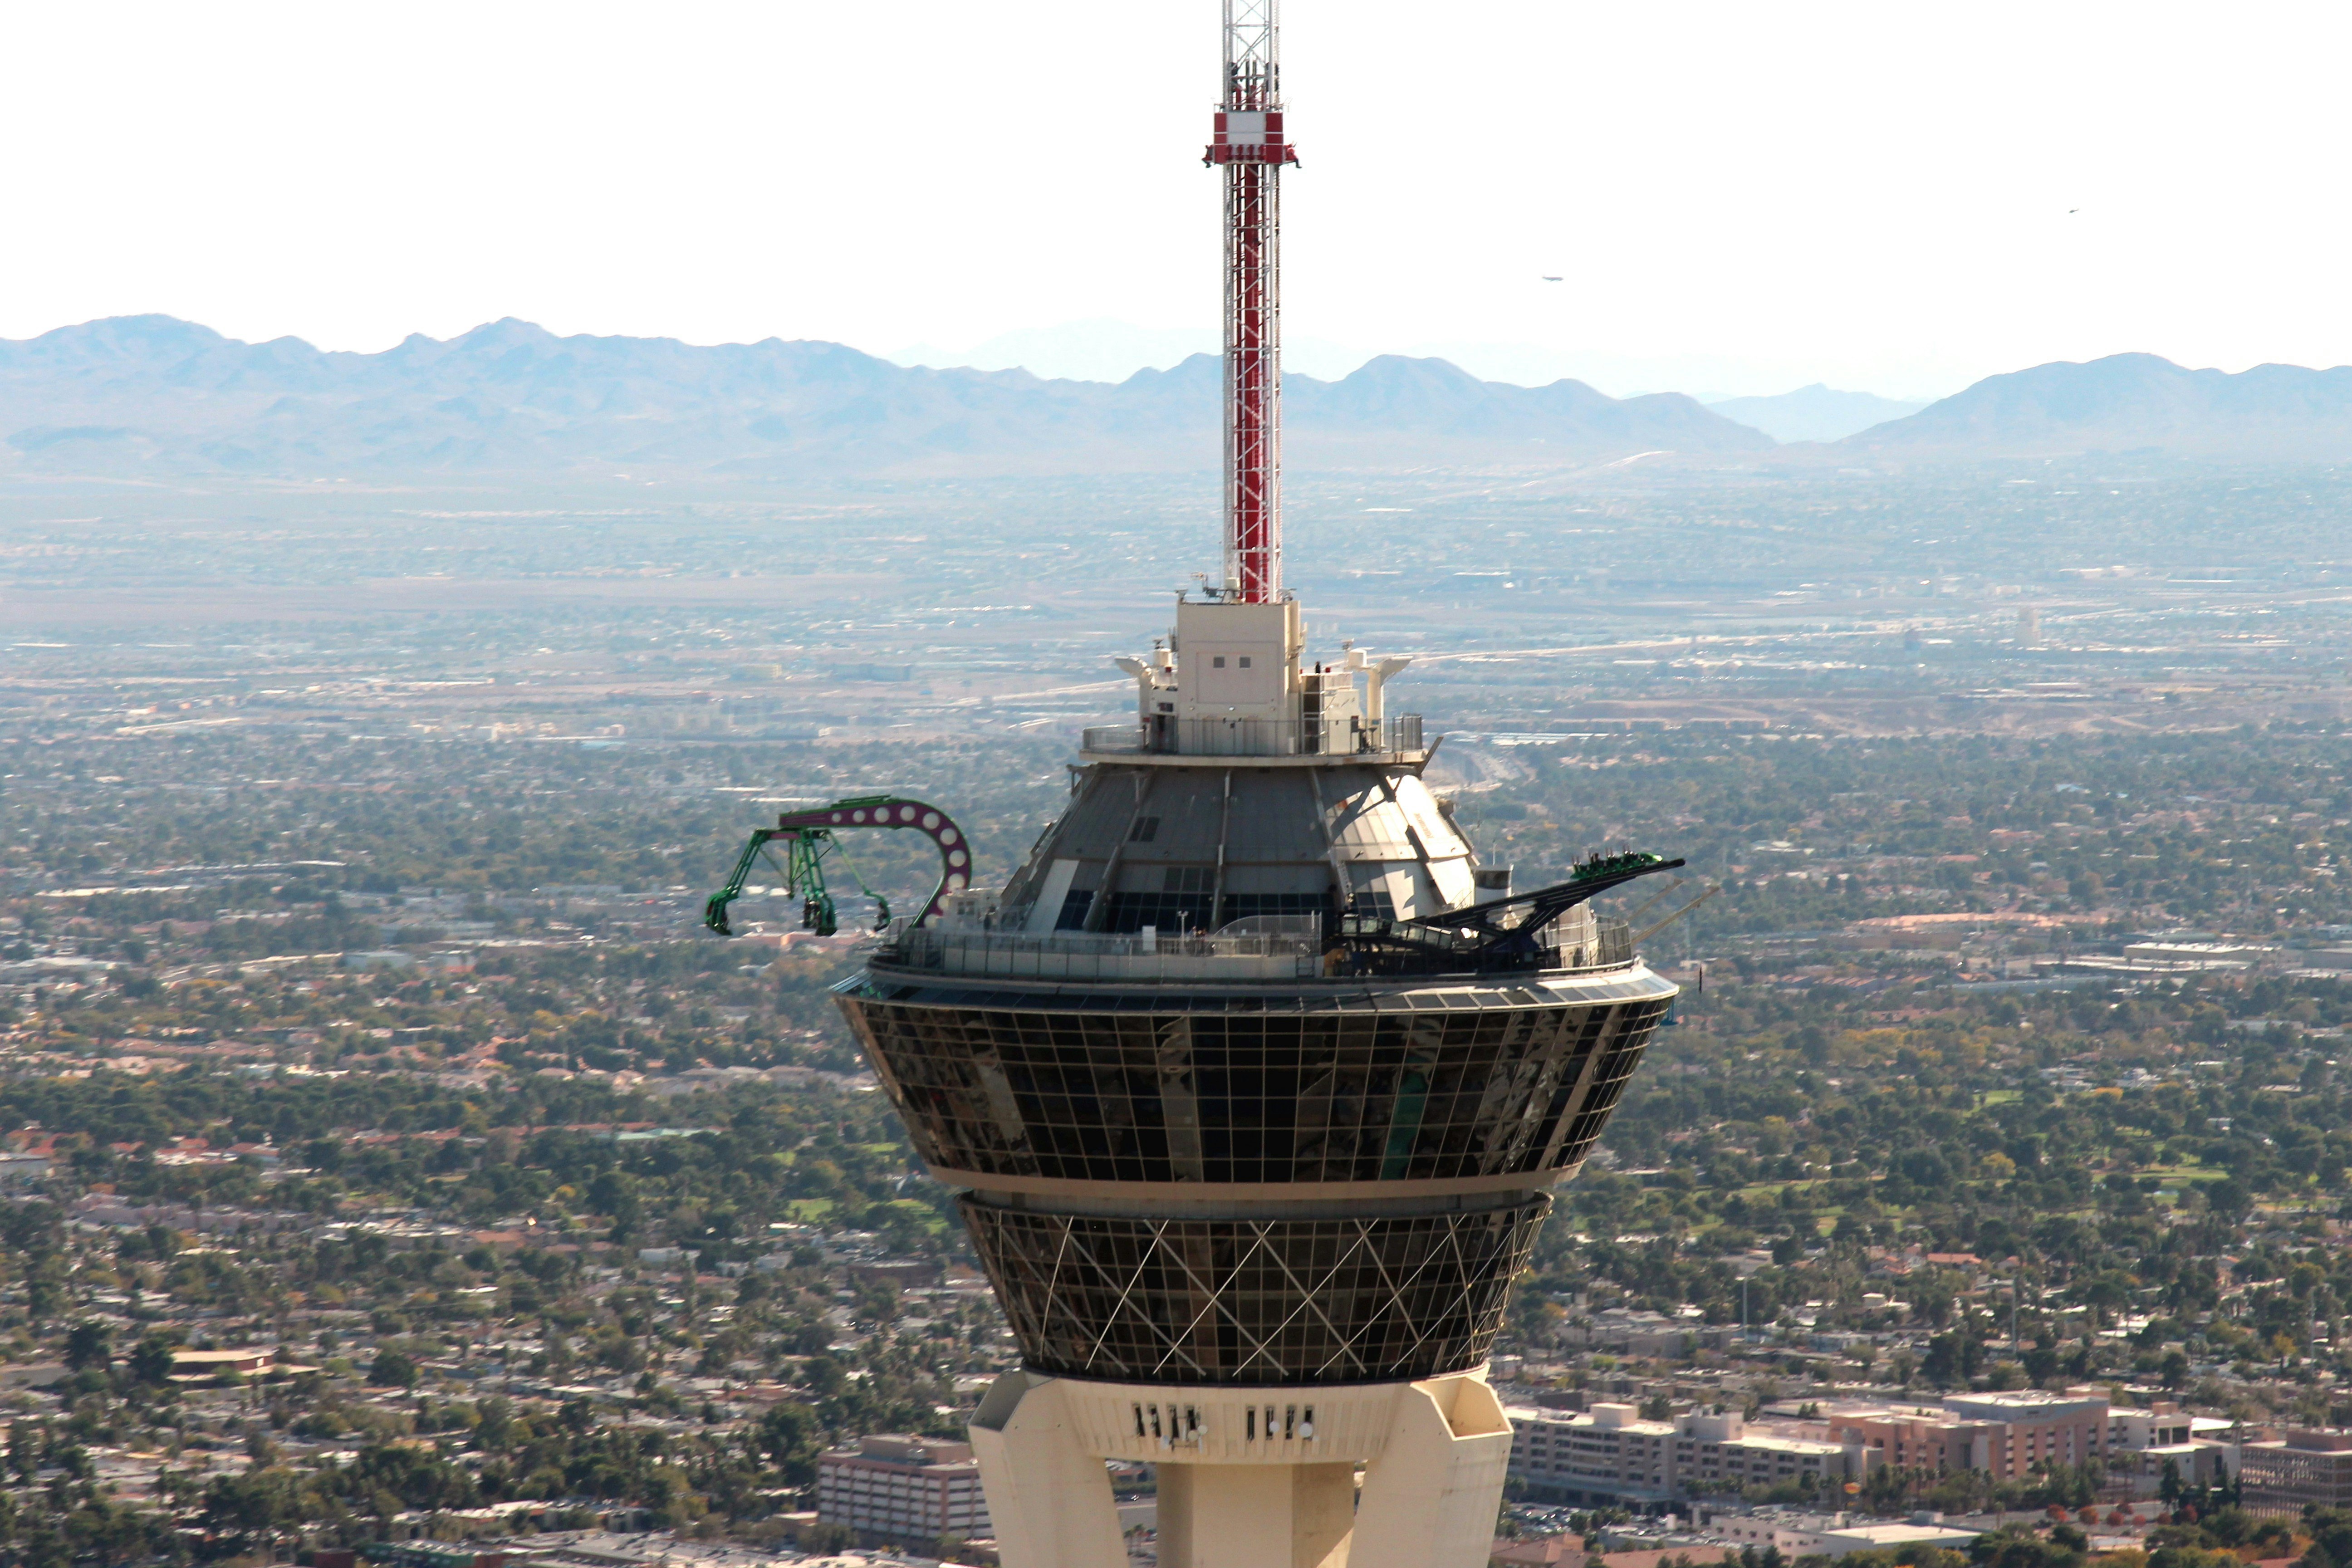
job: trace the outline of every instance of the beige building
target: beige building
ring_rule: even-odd
[[[218,1350],[177,1349],[173,1354],[173,1377],[181,1379],[214,1378],[228,1373],[249,1376],[273,1370],[274,1352],[269,1347]]]
[[[1737,1494],[1749,1487],[1810,1480],[1817,1485],[1861,1476],[1868,1457],[1863,1447],[1811,1438],[1794,1429],[1750,1426],[1737,1414],[1687,1414],[1672,1422],[1641,1420],[1633,1405],[1604,1402],[1580,1415],[1524,1407],[1509,1411],[1514,1436],[1509,1475],[1538,1493],[1568,1501],[1636,1504]]]
[[[2352,1508],[2352,1429],[2292,1428],[2281,1439],[2245,1442],[2239,1450],[2243,1508],[2259,1517],[2298,1518],[2305,1507]]]
[[[2240,1428],[2235,1423],[2214,1417],[2189,1415],[2168,1401],[2150,1408],[2111,1411],[2107,1440],[2107,1472],[2111,1485],[2126,1481],[2137,1498],[2155,1498],[2161,1494],[2168,1465],[2186,1487],[2204,1487],[2238,1473]]]
[[[1974,1424],[1957,1421],[1940,1409],[1926,1407],[1870,1407],[1835,1411],[1827,1416],[1828,1432],[1833,1439],[1864,1448],[1873,1466],[1883,1465],[1936,1474],[1975,1468],[1975,1440],[1979,1434]]]
[[[1565,1327],[1559,1336],[1563,1344],[1638,1357],[1681,1355],[1694,1337],[1704,1337],[1708,1327],[1702,1320],[1670,1317],[1654,1311],[1612,1308],[1590,1315]]]
[[[867,1436],[857,1447],[827,1452],[818,1458],[818,1513],[820,1521],[843,1525],[863,1535],[900,1540],[929,1540],[944,1536],[971,1537],[991,1535],[992,1529],[976,1462],[969,1444],[888,1435]]]
[[[2082,1464],[2094,1458],[2106,1458],[2111,1446],[2109,1405],[2105,1396],[2058,1394],[2038,1390],[1947,1395],[1939,1406],[1847,1407],[1826,1415],[1831,1438],[1869,1449],[1873,1462],[1937,1474],[1973,1468],[2000,1479],[2024,1479],[2044,1463]]]
[[[1824,1556],[1835,1559],[1860,1551],[1931,1547],[1963,1551],[1979,1532],[1944,1525],[1936,1515],[1923,1516],[1931,1522],[1861,1522],[1842,1512],[1825,1516],[1767,1513],[1748,1516],[1726,1515],[1710,1521],[1709,1530],[1729,1541],[1777,1549],[1787,1558]]]

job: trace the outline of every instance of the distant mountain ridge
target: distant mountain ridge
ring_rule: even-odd
[[[2152,353],[2124,353],[2084,363],[2054,363],[1987,378],[1913,415],[1853,435],[1832,449],[1844,458],[1874,456],[1921,459],[2063,456],[2084,453],[2148,453],[2200,460],[2330,462],[2352,459],[2352,366],[2321,370],[2270,363],[2238,373],[2186,369]]]
[[[1781,443],[1833,441],[1926,408],[1926,402],[1895,400],[1873,394],[1837,390],[1819,383],[1788,393],[1766,396],[1743,396],[1706,400],[1706,405],[1719,415],[1764,432]]]
[[[1207,354],[1115,384],[1041,380],[1024,372],[903,367],[834,342],[775,341],[703,347],[671,340],[558,335],[509,318],[442,342],[418,335],[377,354],[321,351],[291,337],[248,344],[165,315],[109,318],[0,345],[0,464],[44,473],[227,473],[284,475],[402,470],[694,472],[770,477],[1206,470],[1218,467],[1218,362]],[[1616,400],[1572,380],[1537,389],[1480,381],[1443,361],[1381,356],[1337,382],[1285,378],[1286,452],[1302,468],[1577,464],[1659,449],[1712,457],[1769,452],[1772,439],[1672,393]]]
[[[836,343],[806,341],[698,346],[673,340],[556,334],[509,318],[441,342],[417,334],[378,354],[320,351],[293,337],[250,344],[165,315],[100,320],[0,345],[0,473],[304,476],[430,471],[835,478],[1214,471],[1218,465],[1219,363],[1206,353],[1114,384],[1041,379],[1024,371],[905,367]],[[1774,434],[1798,437],[1808,421],[1851,421],[1878,398],[1822,387],[1708,407],[1677,393],[1614,399],[1572,379],[1536,388],[1479,380],[1444,360],[1381,355],[1334,382],[1292,374],[1284,382],[1286,455],[1295,468],[1369,471],[1427,468],[1570,468],[1660,451],[1710,464],[1950,461],[2092,453],[2153,453],[2196,460],[2331,462],[2352,459],[2352,370],[2265,365],[2237,374],[2183,368],[2152,354],[2123,354],[1994,375],[1939,402],[1834,441],[1775,448]]]

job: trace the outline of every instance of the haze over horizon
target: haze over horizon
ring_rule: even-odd
[[[310,353],[379,355],[401,349],[452,344],[514,328],[550,337],[686,350],[740,350],[778,344],[852,351],[898,367],[992,372],[1020,370],[1043,379],[1119,385],[1139,374],[1167,371],[1217,352],[1213,331],[1151,329],[1106,318],[1010,332],[960,351],[919,343],[890,353],[825,340],[772,334],[761,340],[703,344],[671,334],[551,333],[543,324],[510,314],[438,338],[418,331],[379,351],[336,350],[294,333],[269,340],[241,338],[200,322],[152,312],[95,318],[21,340],[0,337],[0,349],[52,342],[128,326],[142,337],[152,323],[167,323],[166,340],[184,328],[240,349],[263,350],[289,342]],[[1616,400],[1664,395],[1685,396],[1783,441],[1832,440],[1930,405],[1986,381],[2025,372],[2095,368],[2097,362],[2050,361],[1998,373],[1949,392],[1903,396],[1817,382],[1772,393],[1739,393],[1664,379],[1652,384],[1626,372],[1634,362],[1598,361],[1508,344],[1437,343],[1370,353],[1314,340],[1286,347],[1286,373],[1327,383],[1340,381],[1379,360],[1434,361],[1503,388],[1540,389],[1572,381]],[[2162,359],[2135,350],[2100,360]],[[2277,365],[2267,367],[2298,373],[2347,367]],[[2213,372],[2219,367],[2173,364],[2175,371]]]
[[[1444,360],[1485,380],[1532,387],[1574,379],[1617,397],[1678,391],[1708,401],[1784,395],[1801,388],[1772,383],[1773,367],[1720,355],[1659,356],[1558,349],[1528,342],[1431,341],[1369,348],[1320,339],[1290,337],[1283,344],[1286,372],[1336,381],[1383,353]],[[961,347],[919,343],[888,350],[853,344],[898,364],[987,370],[1023,368],[1041,377],[1116,382],[1144,369],[1170,369],[1192,354],[1221,352],[1214,323],[1185,328],[1151,328],[1112,317],[1021,327]],[[1960,389],[1965,384],[1935,388],[1846,388],[1918,406]]]
[[[922,2],[883,14],[713,5],[657,30],[619,7],[323,11],[263,6],[229,13],[55,8],[13,18],[16,58],[107,60],[105,71],[29,70],[0,112],[22,159],[11,199],[26,244],[0,261],[0,337],[115,314],[164,311],[256,341],[290,333],[327,348],[369,349],[517,315],[558,331],[670,336],[702,343],[806,336],[887,353],[1098,319],[1182,325],[1215,320],[1217,183],[1199,167],[1215,57],[1186,7],[1100,11],[1051,0],[1023,17]],[[1289,339],[1391,353],[1440,349],[1486,376],[1575,374],[1607,390],[1773,395],[1812,383],[1916,398],[2029,364],[2137,350],[2231,371],[2271,361],[2325,366],[2352,361],[2352,317],[2336,308],[2344,215],[2309,195],[2336,183],[2333,68],[2352,26],[2341,9],[2285,5],[2207,26],[2184,11],[1819,7],[1801,13],[1573,13],[1499,0],[1454,9],[1441,41],[1477,68],[1464,128],[1441,135],[1398,105],[1426,98],[1427,21],[1396,5],[1293,0],[1287,90],[1306,164],[1286,193]],[[1066,130],[1035,144],[1024,97],[1050,94]]]

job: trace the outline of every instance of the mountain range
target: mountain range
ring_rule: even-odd
[[[2195,460],[2334,462],[2352,458],[2352,366],[2321,370],[2282,364],[2259,365],[2237,374],[2183,368],[2156,355],[2126,353],[2083,363],[2055,363],[1989,377],[1916,413],[1871,428],[1837,444],[1847,455],[1927,458],[1940,457],[2052,457],[2087,452],[2147,453]]]
[[[1706,399],[1706,405],[1717,414],[1762,431],[1780,442],[1832,442],[1878,425],[1916,413],[1927,405],[1925,402],[1891,399],[1873,394],[1836,390],[1819,383],[1788,393],[1772,395]]]
[[[1217,467],[1218,361],[1203,353],[1114,383],[1041,379],[1025,371],[907,367],[832,342],[780,341],[700,347],[666,339],[556,335],[520,320],[499,321],[443,342],[418,335],[377,354],[321,351],[291,337],[249,344],[171,317],[110,318],[0,344],[0,471],[121,477],[207,474],[289,477],[406,473],[709,475],[764,479],[1197,472]],[[1381,356],[1331,382],[1293,374],[1284,379],[1285,456],[1299,470],[1373,471],[1434,467],[1564,468],[1662,452],[1687,463],[1799,466],[2148,451],[2193,459],[2335,461],[2352,456],[2352,371],[2267,365],[2233,375],[2130,353],[1994,375],[1945,399],[1835,441],[1774,441],[1843,426],[1876,411],[1827,387],[1709,407],[1677,393],[1614,399],[1572,379],[1536,388],[1479,380],[1444,360]]]
[[[0,344],[0,442],[17,466],[46,473],[214,472],[280,475],[422,470],[709,473],[784,478],[1200,470],[1218,466],[1219,361],[1205,353],[1113,384],[1042,380],[1024,372],[904,367],[833,342],[777,341],[703,347],[661,339],[555,335],[525,321],[503,320],[443,342],[416,335],[378,354],[323,352],[293,338],[248,344],[166,316],[112,318]],[[1769,452],[1772,439],[1673,393],[1615,400],[1572,380],[1536,388],[1478,381],[1443,361],[1381,356],[1335,382],[1285,378],[1286,452],[1305,469],[1576,463],[1654,450],[1716,456]]]

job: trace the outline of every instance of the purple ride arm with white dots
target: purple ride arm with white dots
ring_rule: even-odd
[[[966,836],[946,813],[923,802],[891,797],[856,805],[844,804],[779,816],[777,826],[780,833],[806,828],[876,827],[917,829],[931,839],[941,854],[942,876],[929,900],[913,919],[916,925],[927,924],[938,912],[944,897],[970,887],[971,860]]]

